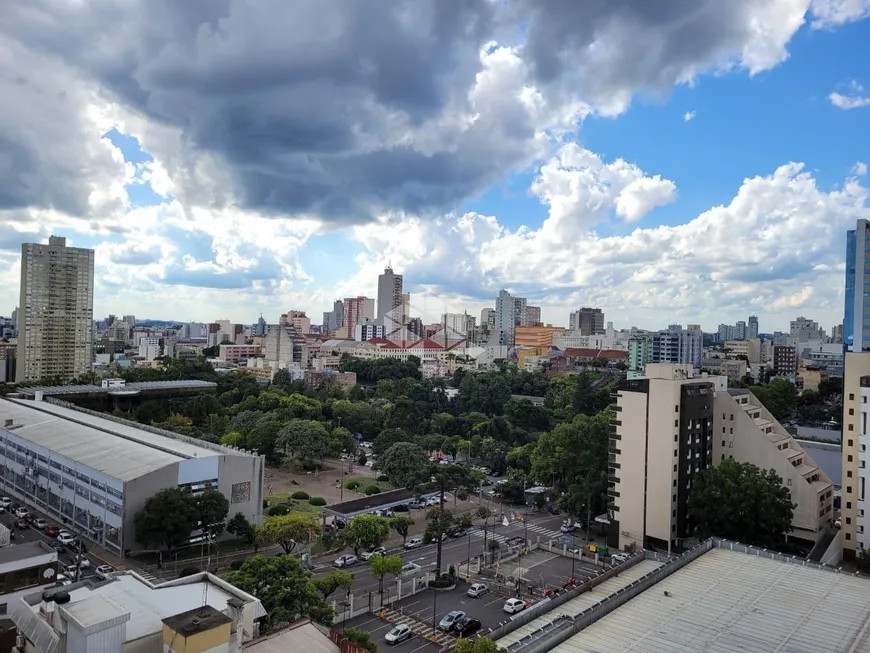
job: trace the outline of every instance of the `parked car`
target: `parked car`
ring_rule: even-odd
[[[419,509],[427,507],[427,501],[424,497],[419,499],[412,500],[409,505],[410,508]]]
[[[459,610],[454,610],[449,612],[443,617],[439,623],[439,628],[448,632],[453,629],[454,625],[460,620],[466,617],[466,612]]]
[[[394,511],[391,509],[379,509],[381,510],[376,510],[374,514],[379,517],[390,518],[394,517]]]
[[[362,560],[367,561],[371,558],[377,556],[382,556],[386,554],[386,550],[385,547],[376,547],[370,551],[361,553]]]
[[[95,572],[96,576],[104,580],[108,579],[110,576],[115,570],[111,565],[101,565],[96,568]]]
[[[619,552],[621,553],[615,553],[611,555],[610,560],[612,564],[620,564],[629,560],[631,556],[627,553]]]
[[[450,537],[455,538],[460,538],[465,536],[468,534],[468,530],[462,529],[455,529],[457,530],[452,530],[449,534]]]
[[[393,511],[398,512],[409,512],[410,506],[408,505],[402,504],[400,505],[394,506]]]
[[[37,529],[42,530],[47,526],[47,521],[42,518],[35,518],[32,523],[33,527]]]
[[[12,500],[8,497],[3,497],[1,498],[0,499],[0,504],[4,509],[8,509],[11,505],[12,504]]]
[[[56,580],[57,585],[63,586],[70,585],[72,582],[69,577],[62,573],[61,573],[56,576],[55,582]]]
[[[333,563],[335,567],[342,568],[348,567],[358,563],[359,561],[356,555],[350,554],[346,554],[341,556],[337,559]]]
[[[526,605],[522,600],[515,598],[510,598],[505,601],[503,607],[503,611],[509,614],[515,614],[525,609]]]
[[[71,579],[76,580],[81,580],[82,574],[81,570],[78,566],[74,564],[69,564],[64,569],[64,574]]]
[[[422,538],[415,537],[406,541],[404,545],[404,549],[415,549],[423,546],[423,542]]]
[[[440,506],[440,497],[438,496],[431,496],[426,499],[426,506],[429,507]]]
[[[28,509],[22,506],[15,509],[14,513],[17,518],[21,519],[25,519],[31,513]]]
[[[385,641],[389,644],[397,644],[410,638],[413,634],[410,626],[403,624],[396,626],[385,635]]]
[[[55,538],[59,535],[60,531],[59,527],[55,525],[47,525],[43,528],[43,532],[46,536]]]
[[[399,574],[399,576],[404,577],[411,575],[420,571],[422,566],[414,563],[408,563],[403,565]]]
[[[460,637],[466,638],[480,630],[482,623],[478,620],[470,617],[466,617],[456,622],[453,628],[454,633]]]
[[[431,534],[430,539],[429,538],[428,543],[437,543],[438,539],[438,538],[437,534]],[[442,533],[440,538],[442,542],[447,541],[448,537],[447,533]]]
[[[473,583],[466,592],[469,597],[476,598],[483,596],[489,592],[488,586],[482,583]]]
[[[71,534],[67,531],[60,531],[57,537],[58,542],[62,544],[67,546],[71,545],[76,542],[76,538]]]
[[[23,519],[18,519],[15,523],[16,528],[20,530],[26,530],[30,527],[27,521]]]

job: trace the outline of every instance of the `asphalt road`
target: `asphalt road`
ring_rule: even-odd
[[[494,527],[490,524],[487,530],[487,540],[495,539],[501,542],[516,537],[526,537],[534,543],[539,536],[542,541],[562,537],[559,528],[564,518],[546,513],[529,514],[527,522],[515,521],[505,527],[500,523]],[[482,527],[477,527],[470,534],[463,537],[445,541],[442,546],[442,571],[446,571],[452,565],[458,568],[459,564],[484,552],[484,533]],[[413,550],[397,549],[388,551],[388,555],[395,554],[400,555],[405,563],[413,563],[421,567],[421,572],[434,570],[437,556],[437,548],[434,543]],[[362,562],[347,569],[355,575],[352,593],[359,594],[378,591],[378,581],[372,578],[367,563]],[[329,573],[330,569],[324,569],[314,576],[323,576]],[[387,581],[387,585],[394,586],[394,581]]]
[[[31,527],[20,531],[15,525],[16,519],[9,511],[0,514],[0,522],[7,526],[14,535],[13,545],[20,544],[26,542],[41,541],[50,545],[54,543],[56,539],[44,535],[42,531]],[[79,581],[94,576],[94,572],[97,567],[108,563],[101,559],[91,551],[87,541],[82,538],[82,542],[86,550],[85,554],[91,562],[90,568],[80,570]],[[56,525],[74,532],[71,528],[38,511],[34,506],[18,502],[26,506],[35,516],[45,518],[50,525]],[[58,560],[63,567],[72,563],[74,557],[79,551],[68,549],[65,553],[58,553]]]
[[[438,646],[417,635],[397,645],[389,645],[384,640],[384,636],[393,628],[393,624],[379,618],[374,613],[369,613],[347,622],[347,627],[355,627],[370,633],[381,651],[389,651],[395,653],[437,653],[442,649]]]

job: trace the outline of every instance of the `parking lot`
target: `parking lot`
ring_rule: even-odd
[[[415,635],[409,639],[397,645],[388,645],[384,640],[384,636],[393,628],[393,624],[377,617],[373,612],[348,621],[347,627],[355,627],[370,633],[381,651],[387,648],[396,653],[436,653],[441,650],[439,646],[426,640],[425,638]],[[343,630],[338,626],[339,631]]]

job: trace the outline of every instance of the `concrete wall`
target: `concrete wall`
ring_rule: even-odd
[[[125,483],[124,488],[124,502],[123,521],[121,537],[121,552],[127,549],[136,550],[144,547],[136,543],[134,523],[135,515],[144,505],[148,499],[159,491],[168,488],[178,486],[178,464],[175,463]]]
[[[674,488],[674,482],[678,477],[678,472],[673,470],[677,462],[680,411],[679,413],[681,385],[672,380],[658,379],[651,379],[648,412],[649,416],[648,423],[649,427],[647,459],[646,528],[646,535],[666,542],[675,539],[673,527],[676,522],[674,511],[677,505],[672,497],[686,488]]]
[[[858,503],[858,484],[849,482],[849,472],[853,479],[857,479],[861,428],[861,392],[860,383],[861,377],[870,375],[870,352],[849,352],[845,357],[844,389],[842,427],[843,479],[841,507],[843,547],[843,556],[845,560],[854,560],[856,551]],[[861,319],[856,306],[856,322]],[[861,333],[856,331],[856,338]]]
[[[619,547],[622,548],[635,542],[643,542],[645,524],[644,513],[644,501],[646,469],[646,439],[647,395],[641,392],[620,391],[618,401],[621,411],[616,414],[616,420],[622,423],[616,425],[616,432],[622,439],[615,441],[616,447],[620,452],[615,458],[621,467],[615,471],[620,482],[615,486],[619,496],[614,499],[617,508],[614,512],[614,518],[619,524]]]

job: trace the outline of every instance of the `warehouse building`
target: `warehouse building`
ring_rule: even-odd
[[[174,487],[189,488],[195,495],[211,486],[222,492],[230,502],[230,515],[240,512],[256,525],[262,522],[264,458],[235,448],[213,444],[76,407],[56,399],[32,400],[7,398],[0,402],[0,490],[21,500],[89,539],[122,556],[142,547],[135,541],[133,520],[148,498],[163,489]]]

